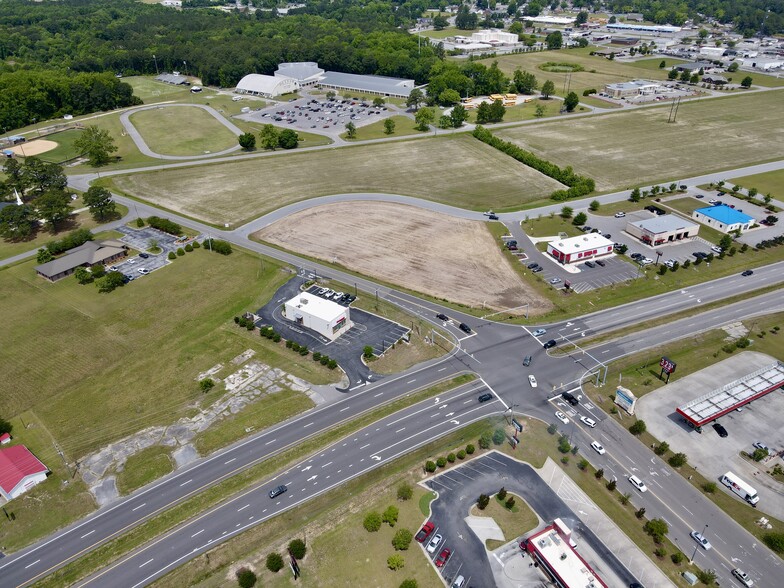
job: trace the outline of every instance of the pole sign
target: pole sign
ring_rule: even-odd
[[[615,401],[614,399],[615,404],[622,408],[624,410],[630,415],[634,415],[634,410],[636,403],[636,398],[632,392],[624,387],[618,386],[616,390]]]
[[[664,373],[670,374],[674,372],[677,366],[677,364],[668,358],[663,356],[660,361],[660,366]]]
[[[512,424],[514,425],[518,432],[522,432],[523,431],[523,427],[516,419],[512,419]]]

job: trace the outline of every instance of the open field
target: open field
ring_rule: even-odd
[[[358,141],[421,134],[423,132],[416,129],[414,120],[402,115],[397,115],[390,117],[395,123],[395,131],[390,135],[385,134],[384,129],[384,122],[383,120],[367,125],[357,127],[355,140]],[[344,132],[340,137],[349,140]]]
[[[202,370],[227,361],[247,349],[256,349],[256,359],[318,384],[334,381],[337,375],[309,359],[304,369],[287,353],[267,340],[237,328],[230,318],[250,308],[257,308],[291,275],[271,261],[261,264],[258,257],[236,250],[228,258],[200,249],[110,294],[100,294],[94,285],[79,285],[73,277],[51,284],[37,277],[33,270],[35,260],[1,270],[0,298],[13,302],[15,310],[4,322],[5,343],[0,350],[0,363],[5,366],[3,394],[0,398],[0,413],[8,417],[26,410],[34,410],[71,461],[109,442],[148,426],[170,423],[210,398],[200,392],[194,379]]]
[[[559,100],[542,100],[536,99],[527,103],[518,105],[513,107],[507,107],[503,123],[518,122],[537,119],[536,114],[537,105],[541,104],[544,108],[544,113],[542,118],[559,116],[563,102]],[[472,123],[476,123],[477,110],[467,110],[468,116],[467,122]],[[574,112],[584,112],[588,110],[582,106],[578,106]],[[487,128],[493,131],[494,124],[486,124]]]
[[[549,303],[518,278],[509,264],[504,262],[498,246],[481,222],[467,221],[420,209],[394,204],[375,202],[360,203],[350,202],[320,206],[294,214],[254,234],[254,238],[318,258],[340,264],[366,275],[376,277],[428,295],[467,305],[501,309],[519,306],[523,300],[530,302],[532,312],[550,309]]]
[[[172,457],[172,448],[159,445],[155,445],[142,450],[138,453],[129,457],[125,463],[122,471],[117,473],[116,479],[117,489],[121,495],[126,495],[143,486],[173,471],[175,463]]]
[[[542,197],[559,188],[560,184],[467,135],[462,134],[298,154],[294,153],[246,161],[118,176],[112,179],[114,188],[133,197],[150,201],[159,206],[211,222],[237,224],[297,201],[323,195],[358,192],[378,192],[408,195],[477,210],[518,206]]]
[[[662,70],[657,68],[661,59],[656,60],[656,67],[652,69],[634,64],[608,60],[602,57],[588,55],[597,47],[581,49],[564,49],[556,51],[546,51],[504,55],[500,55],[479,61],[488,66],[496,60],[500,69],[511,78],[517,68],[534,74],[540,85],[548,79],[554,82],[556,95],[565,96],[568,91],[574,91],[580,98],[584,89],[595,89],[600,92],[606,84],[627,81],[639,78],[667,80],[668,67]],[[570,74],[565,73],[544,71],[539,67],[546,62],[567,63],[576,64],[584,69]],[[674,59],[664,61],[676,63]]]
[[[237,138],[210,113],[200,108],[186,107],[157,107],[151,110],[138,111],[130,116],[130,121],[140,133],[147,144],[154,152],[169,155],[203,155],[207,153],[220,151],[236,145]]]
[[[734,178],[728,181],[729,186],[737,184],[746,189],[756,188],[759,192],[758,198],[765,194],[769,194],[775,198],[780,199],[784,198],[784,169],[770,172],[742,177]]]
[[[130,77],[124,77],[122,81],[129,84],[133,88],[134,94],[140,98],[143,102],[148,103],[176,100],[185,98],[190,93],[188,86],[176,86],[160,82],[154,80],[154,76],[132,76]]]
[[[648,108],[571,120],[567,123],[555,121],[513,129],[498,130],[498,136],[516,143],[561,166],[571,165],[577,172],[595,178],[598,191],[608,191],[655,182],[675,181],[679,178],[778,159],[784,156],[784,120],[769,115],[784,97],[778,90],[740,96],[681,103],[675,123],[667,124],[670,106]]]
[[[81,136],[82,131],[77,129],[70,129],[55,134],[47,135],[47,139],[58,144],[55,148],[40,155],[39,158],[45,161],[57,163],[65,162],[79,156],[80,152],[74,148],[73,143]]]

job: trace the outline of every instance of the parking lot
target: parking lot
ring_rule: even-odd
[[[362,100],[358,98],[335,97],[332,101],[322,97],[307,96],[290,102],[279,103],[253,112],[240,115],[243,119],[262,124],[271,124],[281,127],[314,133],[333,135],[344,133],[346,124],[352,121],[357,128],[382,120],[389,115],[387,106],[377,107],[372,104],[372,100]]]
[[[268,303],[255,312],[260,318],[256,326],[270,325],[285,338],[306,346],[312,351],[317,351],[336,360],[349,379],[348,389],[363,385],[369,380],[376,380],[384,377],[375,373],[361,360],[365,346],[372,346],[375,354],[379,355],[388,349],[410,330],[406,327],[359,309],[351,307],[350,318],[353,326],[333,342],[318,333],[295,323],[285,318],[282,313],[282,303],[301,292],[301,288],[308,278],[300,275],[290,280],[279,288]],[[337,292],[333,292],[329,299],[344,306],[350,306],[354,299],[353,292],[347,297],[334,297]],[[313,285],[306,291],[326,299],[329,289],[322,286]],[[328,290],[320,294],[321,289]]]
[[[124,234],[119,240],[129,245],[133,249],[140,251],[139,255],[130,257],[107,267],[108,271],[118,271],[122,273],[128,282],[145,276],[169,263],[168,253],[176,250],[185,244],[174,236],[150,227],[145,227],[137,229],[122,225],[115,230]],[[161,251],[155,254],[146,252],[151,248],[151,242],[156,242]]]
[[[784,466],[784,436],[779,417],[784,411],[784,393],[780,390],[772,392],[743,407],[742,412],[734,411],[717,419],[728,432],[727,438],[721,438],[710,424],[703,427],[701,434],[686,426],[682,417],[674,411],[678,406],[708,393],[776,361],[773,357],[759,353],[746,351],[669,384],[643,397],[636,405],[637,416],[646,422],[648,429],[657,439],[667,440],[673,451],[686,453],[691,464],[710,480],[716,482],[720,491],[726,491],[717,479],[729,470],[735,473],[756,489],[760,497],[757,509],[778,518],[784,517],[784,503],[781,499],[783,485],[761,472],[771,469],[777,464]],[[756,465],[740,457],[741,450],[752,454],[754,442],[761,442],[769,447],[772,455]]]

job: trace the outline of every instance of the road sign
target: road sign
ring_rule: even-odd
[[[512,419],[512,423],[519,432],[522,432],[523,428],[523,427],[516,419]]]

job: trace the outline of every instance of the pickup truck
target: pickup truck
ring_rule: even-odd
[[[420,543],[424,543],[425,541],[434,530],[434,524],[429,520],[415,536],[416,541]]]

